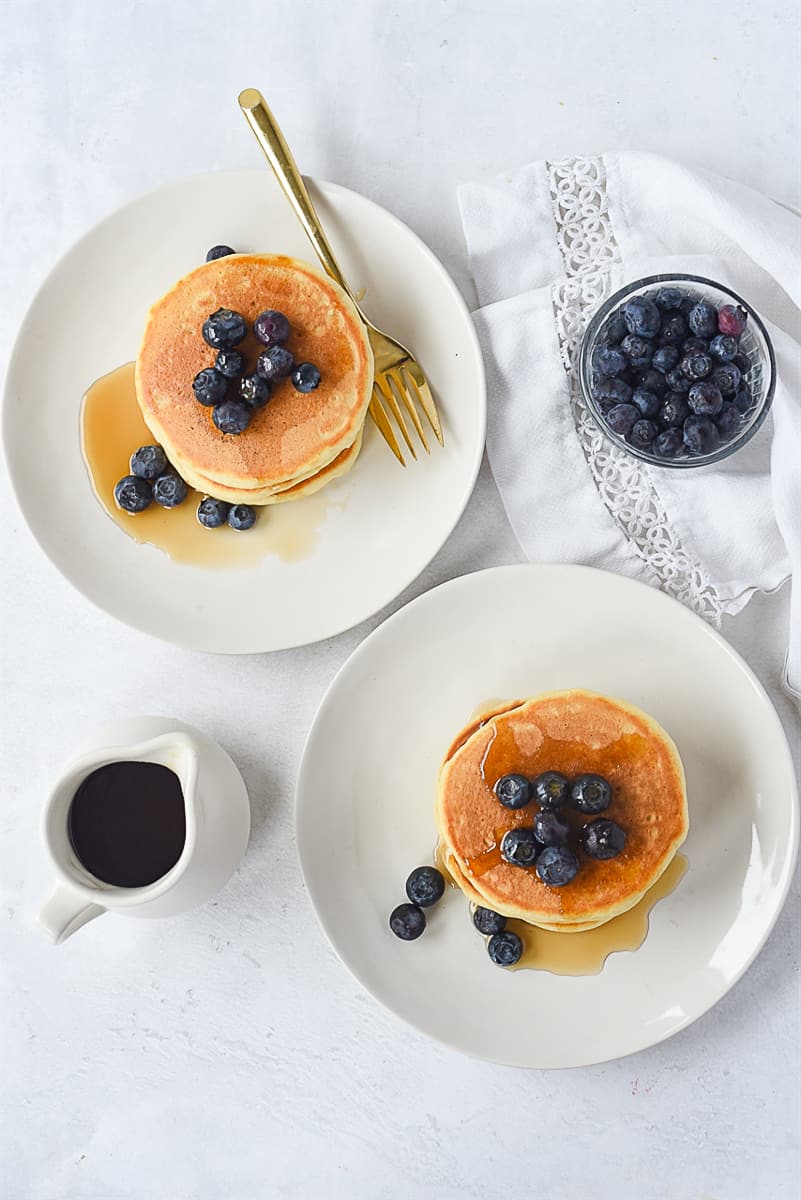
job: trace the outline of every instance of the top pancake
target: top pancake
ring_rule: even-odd
[[[440,772],[436,817],[439,834],[473,895],[480,894],[486,906],[507,915],[550,927],[604,922],[632,907],[658,879],[687,835],[688,823],[683,769],[673,742],[654,720],[628,704],[592,693],[575,690],[512,703],[505,709],[472,724],[455,740]],[[531,869],[516,867],[501,861],[497,847],[507,829],[531,824],[537,804],[513,812],[502,807],[491,790],[500,776],[514,771],[532,778],[546,770],[557,770],[570,777],[589,771],[605,776],[612,786],[613,802],[603,815],[618,822],[627,833],[626,849],[615,859],[599,861],[580,853],[580,871],[571,883],[561,888],[548,888]],[[577,828],[591,819],[567,807],[561,810]]]
[[[186,275],[150,310],[136,367],[136,391],[145,422],[189,483],[206,492],[213,480],[255,502],[259,491],[270,492],[311,477],[355,443],[365,417],[373,382],[373,359],[365,328],[350,298],[334,281],[299,259],[269,255],[232,255],[203,265]],[[214,364],[215,352],[204,342],[200,330],[205,319],[221,306],[241,313],[250,326],[261,311],[273,308],[286,314],[293,331],[287,344],[297,360],[314,362],[323,377],[316,391],[301,394],[286,380],[276,386],[268,404],[256,412],[243,435],[224,435],[213,425],[212,410],[197,403],[191,385],[197,372]],[[251,332],[238,349],[244,353],[251,373],[262,348]]]

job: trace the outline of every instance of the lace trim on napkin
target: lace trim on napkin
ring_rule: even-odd
[[[682,544],[642,463],[612,445],[604,436],[584,401],[578,376],[578,350],[585,327],[599,304],[615,290],[621,259],[608,211],[605,168],[601,158],[569,158],[547,165],[557,240],[568,277],[554,285],[552,298],[561,356],[569,379],[574,418],[579,441],[604,504],[660,587],[715,625],[720,625],[723,609],[722,599],[705,568]]]

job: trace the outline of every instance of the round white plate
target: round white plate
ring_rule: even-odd
[[[250,568],[208,571],[175,563],[156,548],[135,543],[105,513],[92,492],[79,444],[79,415],[83,392],[100,376],[136,357],[148,307],[177,279],[203,260],[208,247],[223,241],[241,250],[287,253],[309,260],[314,254],[268,168],[251,171],[213,173],[186,179],[135,200],[97,225],[56,265],[34,300],[20,330],[8,372],[4,409],[5,448],[13,485],[31,530],[56,567],[91,601],[126,623],[169,641],[206,651],[249,653],[286,648],[334,635],[365,619],[393,599],[427,565],[452,531],[471,494],[480,464],[485,434],[485,386],[481,354],[467,308],[447,273],[426,246],[395,217],[363,197],[331,183],[310,184],[313,198],[353,290],[365,288],[364,309],[375,322],[414,350],[436,395],[446,442],[402,469],[368,419],[363,451],[353,472],[321,493],[331,499],[320,521],[315,548],[295,563],[270,555]],[[219,619],[235,605],[237,621]]]
[[[748,967],[769,934],[786,897],[798,844],[797,792],[791,758],[779,720],[758,680],[728,644],[699,618],[657,590],[618,576],[583,567],[522,565],[492,569],[453,580],[421,596],[388,619],[359,646],[334,679],[311,727],[300,772],[297,797],[297,837],[302,870],[321,925],[346,965],[380,1001],[418,1029],[465,1052],[507,1064],[545,1068],[587,1065],[632,1053],[674,1034],[713,1006]],[[599,975],[571,979],[533,970],[507,972],[491,964],[461,894],[448,890],[418,942],[401,943],[388,931],[387,915],[404,898],[404,880],[413,866],[430,861],[435,840],[433,808],[438,767],[451,739],[483,702],[579,686],[626,699],[653,715],[675,739],[686,769],[691,828],[684,848],[690,867],[675,891],[652,909],[650,933],[640,950],[612,955]]]

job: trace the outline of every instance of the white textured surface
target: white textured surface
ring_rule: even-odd
[[[0,1193],[7,1200],[241,1200],[266,1195],[294,1200],[550,1196],[674,1200],[790,1200],[798,1179],[798,888],[757,964],[715,1010],[676,1039],[628,1060],[589,1070],[536,1075],[467,1061],[403,1028],[350,979],[322,940],[303,894],[292,839],[291,794],[304,734],[325,684],[366,628],[309,649],[250,659],[209,658],[159,645],[88,608],[42,559],[9,500],[4,499],[3,586],[2,1138]],[[250,3],[189,2],[2,0],[0,55],[4,277],[0,303],[0,351],[4,356],[26,303],[56,255],[107,210],[168,178],[213,167],[250,166],[258,155],[234,103],[241,86],[262,86],[306,171],[350,185],[395,211],[431,244],[471,299],[453,184],[538,157],[632,147],[654,150],[734,176],[797,206],[798,36],[796,6],[786,0],[762,10],[709,0],[693,7],[502,2]],[[105,917],[53,951],[32,925],[48,880],[38,842],[39,809],[50,780],[86,728],[111,716],[151,710],[172,713],[215,732],[244,769],[254,802],[254,835],[245,865],[214,903],[183,918],[152,924]],[[461,572],[518,557],[487,470],[452,540],[407,595]],[[757,600],[724,630],[769,687],[796,748],[797,716],[778,690],[787,606],[782,594]]]

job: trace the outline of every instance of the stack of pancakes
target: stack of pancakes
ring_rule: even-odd
[[[352,301],[334,281],[302,261],[275,255],[233,255],[202,265],[183,278],[151,308],[136,366],[136,392],[144,420],[177,471],[193,488],[228,502],[261,505],[296,499],[314,491],[351,468],[358,455],[373,382],[373,358],[365,327]],[[192,388],[193,378],[203,369],[214,365],[215,353],[201,337],[202,322],[220,307],[241,313],[251,331],[254,319],[267,308],[284,312],[292,327],[288,345],[297,362],[309,361],[319,368],[322,378],[319,387],[307,395],[296,390],[288,379],[276,385],[268,404],[255,412],[246,430],[237,437],[221,433],[212,422],[212,410],[197,403]],[[263,349],[251,332],[238,349],[246,355],[248,373],[255,371],[258,354]]]
[[[634,906],[665,871],[689,831],[683,768],[673,741],[653,719],[626,703],[582,690],[572,690],[509,703],[489,712],[463,729],[448,751],[439,776],[436,820],[440,841],[440,860],[471,902],[550,931],[577,932],[598,927]],[[517,811],[502,808],[492,789],[503,774],[516,773],[531,778],[551,769],[571,777],[590,772],[605,776],[612,788],[612,804],[602,815],[615,821],[626,831],[626,846],[618,858],[596,860],[579,851],[580,868],[575,878],[565,887],[553,888],[542,883],[535,870],[508,864],[500,858],[499,845],[506,830],[532,823],[537,801]],[[565,806],[559,810],[572,823],[571,845],[577,845],[579,829],[589,818]]]

